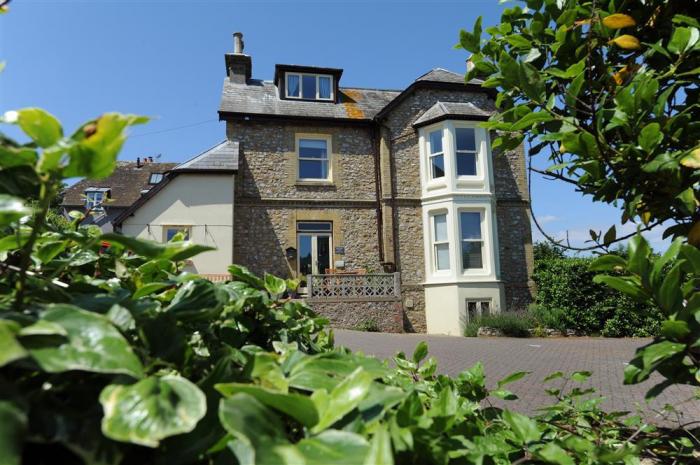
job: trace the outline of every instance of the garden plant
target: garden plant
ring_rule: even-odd
[[[100,115],[68,135],[55,117],[40,108],[4,112],[2,123],[22,130],[22,142],[0,135],[0,461],[4,464],[371,464],[639,463],[641,456],[669,463],[691,463],[699,443],[690,428],[659,429],[637,414],[630,417],[600,409],[601,399],[582,386],[590,372],[554,373],[542,382],[553,403],[532,417],[509,409],[507,401],[516,397],[507,387],[528,374],[520,371],[488,385],[480,363],[452,378],[441,375],[425,344],[419,344],[412,355],[397,354],[393,365],[334,346],[332,334],[303,302],[286,297],[298,283],[268,275],[260,277],[232,264],[230,282],[216,284],[184,271],[184,261],[208,249],[176,237],[169,243],[157,243],[108,233],[81,224],[84,213],[75,212],[69,225],[50,220],[51,205],[65,179],[77,177],[101,178],[111,174],[130,125],[145,123],[144,117],[111,113]],[[596,269],[618,268],[624,273],[598,278],[661,306],[667,318],[660,339],[640,353],[628,371],[628,381],[638,382],[657,370],[670,382],[698,383],[693,343],[698,340],[698,300],[694,292],[698,252],[682,235],[692,231],[692,225],[671,230],[679,238],[663,257],[653,261],[642,239],[632,240],[628,259],[600,257]],[[609,14],[563,1],[546,1],[548,13],[542,19],[548,28],[562,17]],[[525,28],[534,13],[505,11],[504,22]],[[573,42],[582,39],[564,35],[551,41]],[[686,20],[675,28],[698,30]],[[688,219],[672,217],[683,226]],[[683,129],[674,137],[683,140]]]

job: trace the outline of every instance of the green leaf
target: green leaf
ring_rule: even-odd
[[[536,450],[535,455],[546,462],[554,464],[565,465],[575,465],[575,462],[572,457],[567,454],[565,450],[553,442],[549,442],[542,447]]]
[[[669,341],[660,341],[662,342],[653,343],[645,347],[638,350],[634,358],[624,370],[625,380],[625,384],[634,384],[639,383],[649,378],[650,374],[656,369],[658,365],[669,358],[681,353],[686,349],[686,345],[681,343]]]
[[[417,365],[427,356],[428,352],[428,346],[425,341],[421,341],[416,347],[413,354],[413,360]]]
[[[32,210],[24,204],[22,199],[12,196],[4,194],[0,194],[0,226],[5,226],[22,218],[31,214]]]
[[[684,27],[676,27],[666,48],[672,53],[679,54],[687,50],[695,44],[690,42],[693,35],[690,28]],[[697,36],[694,41],[697,42]]]
[[[625,259],[618,255],[612,254],[607,254],[598,257],[593,260],[590,265],[589,268],[590,271],[614,271],[619,268],[623,269],[626,267],[627,263]]]
[[[234,264],[234,265],[229,266],[228,270],[234,280],[244,282],[258,289],[265,289],[265,285],[264,281],[249,271],[246,267]]]
[[[140,287],[136,291],[132,296],[132,299],[138,299],[172,286],[172,283],[160,282],[151,282],[153,283],[148,283]]]
[[[179,287],[170,304],[162,310],[172,315],[179,321],[207,321],[219,315],[223,307],[225,296],[219,290],[216,285],[209,281],[204,279],[188,281]]]
[[[681,308],[683,297],[680,286],[681,284],[681,270],[682,262],[677,262],[666,274],[660,287],[657,292],[657,298],[659,305],[667,314],[671,314]]]
[[[615,225],[612,225],[604,235],[603,240],[604,245],[608,246],[609,245],[614,242],[617,236],[616,229]]]
[[[630,278],[626,277],[621,277],[602,275],[596,275],[593,280],[596,283],[603,283],[636,299],[643,302],[649,299],[647,295],[639,284]]]
[[[143,368],[128,342],[106,317],[66,304],[49,305],[43,314],[42,319],[61,326],[68,335],[49,342],[41,338],[27,337],[22,338],[22,344],[43,370],[53,373],[74,370],[103,373],[120,373],[138,378],[143,375]]]
[[[286,284],[285,280],[277,277],[271,274],[265,273],[264,279],[265,289],[271,294],[272,298],[277,298],[283,294],[286,290]]]
[[[334,430],[327,430],[314,437],[302,439],[296,446],[299,451],[303,456],[305,461],[305,465],[356,465],[361,464],[364,457],[366,457],[370,446],[365,438],[358,434],[350,432]]]
[[[19,359],[26,357],[27,353],[21,344],[16,339],[15,335],[19,330],[19,326],[17,323],[5,320],[0,320],[0,367]]]
[[[26,108],[18,111],[17,123],[24,132],[39,146],[43,148],[53,145],[59,141],[63,135],[63,131],[61,125],[55,117],[42,109],[36,108]]]
[[[334,388],[330,393],[327,398],[319,397],[313,397],[323,391],[317,391],[312,398],[319,412],[320,420],[312,430],[315,433],[322,431],[338,421],[351,411],[356,408],[368,393],[372,382],[372,376],[360,367]]]
[[[273,408],[292,417],[306,427],[313,427],[319,420],[317,411],[315,405],[310,397],[302,395],[289,393],[285,393],[259,386],[249,384],[233,383],[215,385],[217,390],[226,397],[230,397],[238,393],[244,393],[253,397],[266,406]]]
[[[12,402],[5,400],[0,400],[0,464],[5,465],[20,465],[22,462],[22,454],[24,443],[24,438],[27,427],[27,417],[24,411]],[[0,350],[0,358],[4,354]]]
[[[229,444],[240,464],[275,465],[298,463],[304,463],[304,459],[295,447],[293,448],[286,437],[284,424],[280,421],[279,417],[253,397],[244,393],[239,393],[229,398],[222,399],[219,405],[219,417],[221,425],[237,440]]]
[[[661,285],[665,269],[668,264],[676,260],[683,244],[683,238],[678,238],[673,241],[664,254],[654,262],[650,275],[650,282],[653,288],[659,288]]]
[[[545,383],[552,380],[559,379],[564,377],[564,373],[560,371],[556,371],[548,375],[543,379],[543,383]]]
[[[541,112],[534,112],[528,113],[523,117],[512,125],[511,128],[512,131],[517,131],[529,128],[534,125],[538,125],[538,124],[551,121],[555,118],[548,112],[543,111]]]
[[[385,424],[380,424],[376,430],[370,444],[370,449],[364,461],[364,465],[394,465],[394,460],[391,444],[391,440],[387,428]]]
[[[640,147],[648,153],[652,153],[658,145],[663,140],[663,136],[660,125],[654,122],[646,125],[641,131],[638,140]]]
[[[119,244],[139,255],[153,259],[163,259],[175,261],[179,261],[187,259],[206,251],[214,250],[215,248],[193,244],[188,241],[161,243],[153,241],[134,238],[115,233],[108,233],[102,235],[100,239],[109,243],[114,243]]]
[[[157,447],[162,439],[175,435],[192,431],[198,422],[206,414],[206,398],[197,386],[181,376],[169,375],[161,377],[150,377],[143,379],[132,385],[109,385],[103,389],[99,399],[104,411],[102,422],[102,431],[107,437],[119,441],[132,443],[150,447]]]
[[[520,372],[515,372],[498,381],[497,383],[497,387],[500,388],[506,385],[519,380],[532,372],[526,371],[522,371]]]
[[[524,415],[514,412],[505,409],[502,414],[502,418],[511,429],[519,441],[523,444],[527,444],[531,442],[539,440],[542,434],[539,430],[535,421]]]
[[[583,382],[587,380],[591,377],[592,373],[589,371],[576,371],[578,372],[573,372],[571,376],[571,380],[577,382]]]
[[[675,341],[679,341],[683,339],[688,336],[691,332],[687,322],[679,320],[665,320],[662,324],[661,330],[661,334],[664,338]]]
[[[85,125],[72,136],[73,144],[68,148],[69,162],[64,171],[64,177],[86,177],[92,179],[101,179],[111,174],[116,164],[117,157],[126,138],[125,129],[131,125],[144,123],[147,119],[138,116],[113,113],[106,113],[96,120]]]

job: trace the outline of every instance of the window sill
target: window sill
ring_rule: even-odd
[[[331,180],[296,180],[295,185],[298,186],[322,186],[331,187],[335,185],[333,181]]]

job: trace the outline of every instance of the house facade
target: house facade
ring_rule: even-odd
[[[528,194],[523,149],[498,154],[492,153],[489,134],[478,125],[495,111],[493,95],[477,81],[464,82],[463,75],[439,69],[429,71],[403,90],[366,89],[341,86],[342,69],[277,64],[272,82],[252,78],[252,57],[243,53],[242,38],[235,35],[235,52],[226,56],[226,73],[219,115],[226,123],[227,139],[240,143],[239,165],[235,193],[233,260],[258,273],[269,272],[284,276],[305,276],[356,270],[364,272],[398,272],[405,330],[460,335],[467,320],[484,313],[523,308],[532,300],[532,254]],[[349,306],[347,312],[357,311],[359,305]]]
[[[429,71],[401,90],[359,88],[341,85],[343,69],[277,64],[271,81],[253,78],[253,58],[243,52],[242,34],[235,33],[234,52],[225,55],[226,71],[218,117],[226,123],[226,141],[165,173],[162,181],[114,219],[115,228],[125,234],[164,241],[180,230],[195,242],[218,248],[192,260],[191,270],[211,276],[225,275],[229,263],[241,264],[258,274],[268,273],[305,280],[309,303],[338,326],[356,328],[370,321],[380,330],[422,332],[461,335],[467,321],[480,315],[526,308],[535,290],[531,278],[533,263],[527,181],[523,148],[499,153],[492,150],[490,134],[478,125],[495,111],[494,95],[477,80],[465,82],[463,75],[438,68]]]

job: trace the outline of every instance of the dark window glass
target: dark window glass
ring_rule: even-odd
[[[459,151],[475,151],[475,133],[473,128],[456,128],[456,149]]]
[[[299,75],[287,74],[287,96],[299,97]]]
[[[324,99],[331,99],[331,78],[327,76],[319,76],[318,80],[319,88],[319,98]]]
[[[326,158],[327,154],[327,141],[320,139],[299,139],[299,154],[300,158]]]
[[[438,178],[444,177],[445,173],[444,164],[444,159],[443,155],[438,155],[430,157],[431,163],[431,171],[433,179]]]
[[[189,240],[189,229],[187,228],[183,228],[171,227],[166,229],[166,241],[171,241],[176,234],[180,232],[184,233],[184,240]]]
[[[299,160],[299,179],[328,179],[327,166],[327,162],[323,160]]]
[[[460,212],[460,223],[461,237],[463,240],[468,239],[474,239],[478,240],[481,239],[481,225],[480,227],[481,217],[479,212]]]
[[[476,175],[476,153],[460,153],[458,152],[456,157],[457,161],[457,172],[458,176],[471,176]]]
[[[316,99],[316,75],[302,75],[302,97],[306,99]]]
[[[326,222],[297,222],[297,230],[307,232],[332,232],[332,223]]]
[[[300,274],[305,276],[306,275],[312,274],[312,236],[299,236],[299,247],[298,254]]]
[[[462,241],[462,259],[463,269],[476,269],[483,268],[482,255],[482,243],[479,241]]]
[[[442,130],[438,130],[430,133],[429,135],[430,149],[430,154],[442,152]]]

